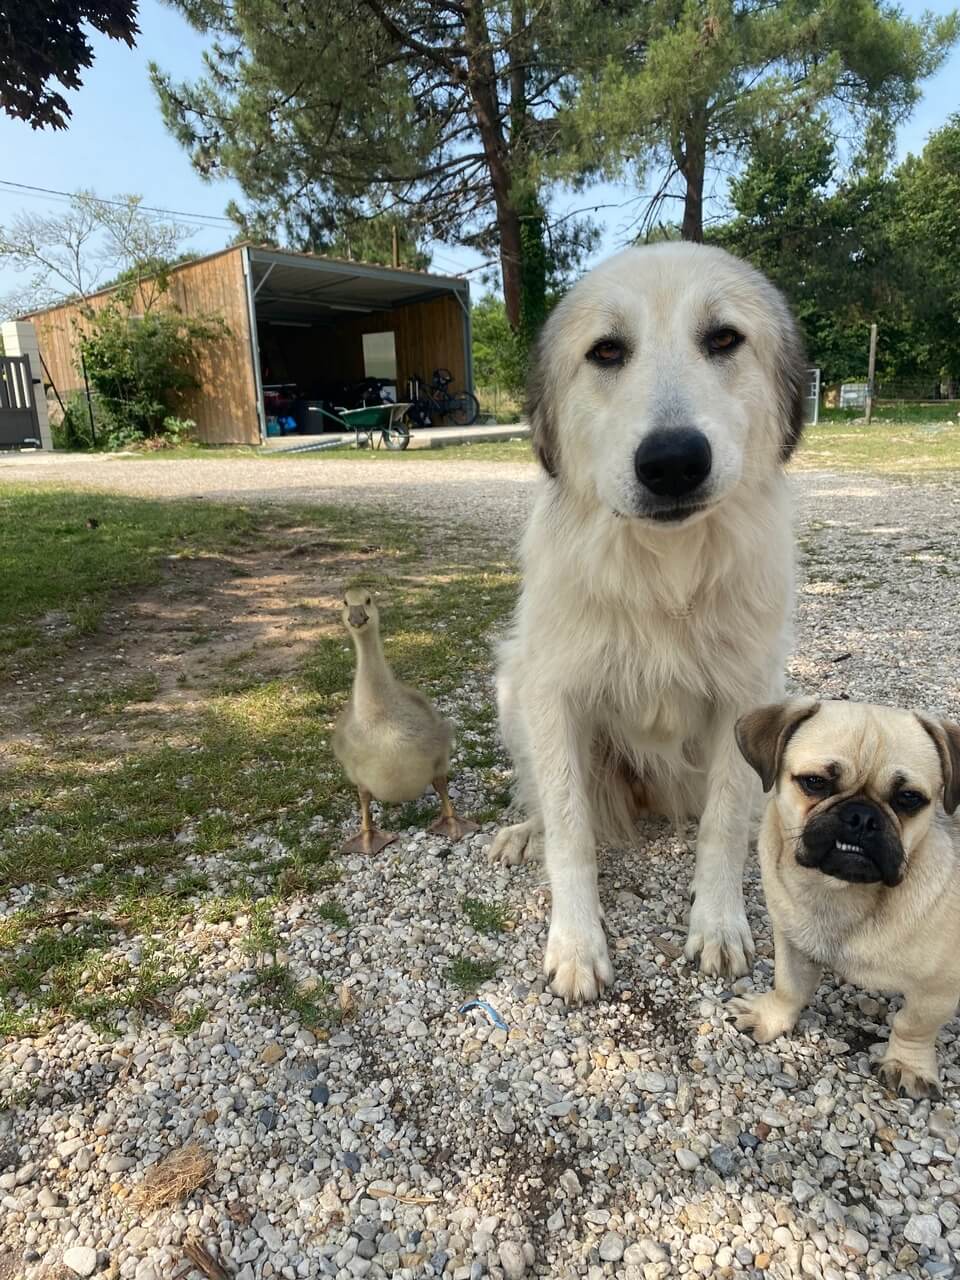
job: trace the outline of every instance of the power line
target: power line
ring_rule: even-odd
[[[200,220],[204,222],[222,224],[229,227],[235,227],[235,223],[226,216],[205,214],[174,210],[140,204],[139,209],[146,212],[170,216],[188,218],[195,221]],[[0,179],[0,186],[48,196],[63,197],[73,200],[77,193],[19,183]],[[93,196],[98,203],[121,207],[125,207],[127,202],[122,200]]]

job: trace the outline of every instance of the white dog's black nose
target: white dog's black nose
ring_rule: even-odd
[[[712,461],[712,451],[709,441],[702,432],[693,427],[655,430],[643,440],[636,450],[634,461],[636,475],[641,484],[655,496],[677,498],[690,494],[700,486],[710,473]]]

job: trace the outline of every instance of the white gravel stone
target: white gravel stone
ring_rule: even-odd
[[[935,1246],[942,1234],[942,1225],[938,1217],[932,1214],[913,1214],[908,1220],[903,1232],[905,1239],[914,1244],[921,1245],[931,1248]]]
[[[64,1266],[77,1275],[88,1278],[94,1274],[98,1266],[98,1255],[95,1249],[83,1245],[65,1250],[62,1259]]]
[[[512,1241],[505,1241],[499,1245],[498,1254],[500,1262],[507,1280],[520,1280],[527,1272],[527,1261],[520,1245]]]

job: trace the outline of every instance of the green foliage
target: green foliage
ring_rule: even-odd
[[[125,285],[140,285],[148,280],[156,282],[159,291],[165,291],[169,286],[169,274],[176,267],[196,260],[199,255],[194,251],[187,250],[170,257],[163,257],[155,254],[129,263],[113,277],[99,285],[100,290]]]
[[[804,329],[811,355],[827,384],[865,376],[869,323],[877,321],[880,331],[877,368],[879,387],[914,382],[918,399],[931,395],[935,381],[960,375],[960,338],[955,321],[960,305],[960,265],[956,253],[960,223],[960,117],[955,116],[930,139],[921,157],[911,157],[897,169],[888,169],[889,137],[875,128],[851,171],[840,172],[833,145],[817,118],[776,133],[753,151],[749,163],[730,187],[737,216],[713,233],[710,238],[753,262],[785,290]]]
[[[188,427],[176,417],[175,410],[184,392],[197,386],[196,367],[198,348],[221,337],[226,331],[223,321],[211,316],[186,316],[174,311],[155,310],[135,315],[122,291],[100,310],[88,309],[81,324],[79,348],[89,381],[97,396],[102,428],[97,434],[100,447],[115,448],[162,436],[168,428],[178,439]]]
[[[504,930],[506,923],[506,914],[501,906],[468,897],[463,899],[462,906],[464,914],[471,925],[476,931],[488,934],[495,934]]]
[[[916,23],[882,0],[717,0],[652,0],[626,10],[619,55],[604,60],[581,88],[567,122],[571,154],[577,155],[572,174],[586,163],[611,176],[636,167],[642,178],[651,161],[666,167],[667,178],[659,194],[662,199],[677,178],[683,196],[683,238],[702,239],[704,182],[710,165],[726,169],[764,139],[795,126],[823,108],[832,134],[862,136],[873,122],[897,123],[919,97],[919,83],[937,69],[958,34],[958,15],[926,16]],[[659,198],[651,203],[651,217],[656,216]]]
[[[475,992],[481,985],[494,977],[496,973],[496,963],[491,961],[479,961],[466,957],[458,957],[453,959],[447,971],[447,977],[452,984],[465,992]]]
[[[503,300],[492,294],[488,294],[473,305],[471,314],[475,381],[480,385],[495,386],[516,392],[522,391],[525,373],[525,359],[521,344],[509,325]]]

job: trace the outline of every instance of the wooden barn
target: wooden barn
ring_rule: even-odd
[[[333,428],[321,408],[347,404],[365,379],[374,378],[395,386],[394,399],[406,400],[408,380],[417,376],[429,382],[435,368],[449,369],[455,388],[472,391],[469,284],[464,280],[405,269],[393,269],[241,244],[179,266],[170,273],[170,287],[159,304],[188,314],[217,314],[227,322],[229,336],[202,348],[198,364],[199,388],[187,394],[177,412],[196,421],[200,441],[215,444],[256,444],[281,429],[309,435]],[[64,304],[27,317],[34,323],[51,407],[82,386],[77,347],[78,305]],[[105,305],[113,291],[104,291],[87,300],[95,308]]]

